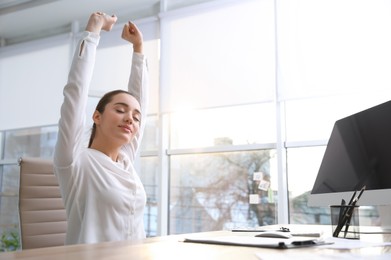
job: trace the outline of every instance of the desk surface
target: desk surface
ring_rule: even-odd
[[[127,241],[113,242],[85,245],[77,245],[35,249],[26,250],[15,252],[0,253],[0,259],[21,259],[60,260],[69,259],[76,260],[80,259],[87,260],[93,260],[108,259],[112,260],[121,259],[193,259],[201,260],[212,259],[222,259],[226,260],[233,259],[264,259],[273,259],[290,258],[295,254],[298,255],[308,254],[311,258],[316,259],[316,255],[325,257],[337,254],[357,254],[363,256],[371,256],[391,253],[391,247],[375,247],[347,250],[327,249],[316,247],[312,247],[296,249],[274,249],[236,246],[229,246],[193,243],[185,243],[181,241],[185,238],[201,238],[219,236],[243,235],[255,235],[248,232],[240,232],[240,233],[228,231],[216,231],[214,232],[208,232],[180,235],[176,235],[148,238],[142,241],[133,242]],[[384,241],[391,242],[391,234],[361,234],[361,240],[382,242]],[[320,227],[330,229],[330,226],[309,226],[304,226],[313,230],[319,230]],[[292,231],[298,225],[288,225]]]

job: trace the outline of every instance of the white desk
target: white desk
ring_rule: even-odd
[[[187,259],[195,259],[199,260],[214,259],[234,260],[260,259],[259,255],[266,255],[268,260],[272,256],[274,260],[284,258],[289,259],[291,254],[311,255],[315,259],[321,256],[333,254],[334,259],[340,254],[357,254],[361,256],[371,256],[391,253],[391,247],[376,247],[346,250],[326,249],[315,247],[311,247],[296,249],[275,249],[233,246],[212,245],[208,244],[188,243],[180,242],[184,237],[196,237],[231,236],[237,232],[225,231],[216,231],[214,232],[209,232],[167,236],[152,238],[148,238],[142,241],[134,242],[127,241],[103,243],[88,245],[77,245],[35,249],[14,252],[0,253],[0,259],[12,259],[69,260],[95,260],[108,259],[112,260],[123,259]],[[384,235],[361,235],[362,240],[383,242],[381,241],[391,241],[391,234]],[[329,226],[305,226],[317,231],[320,228],[332,229]],[[287,225],[293,231],[295,227],[303,227],[296,225]],[[254,233],[242,233],[237,235],[254,235]]]

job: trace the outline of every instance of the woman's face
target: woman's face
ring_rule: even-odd
[[[141,118],[140,103],[132,96],[125,93],[121,93],[114,96],[111,101],[106,105],[103,114],[96,111],[93,116],[93,119],[96,125],[96,134],[95,138],[103,138],[112,145],[114,144],[120,146],[130,142],[139,131]]]

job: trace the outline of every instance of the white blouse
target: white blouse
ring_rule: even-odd
[[[146,196],[144,188],[133,166],[134,159],[145,127],[147,100],[147,77],[146,58],[141,54],[133,52],[132,65],[128,87],[130,92],[140,101],[142,115],[139,133],[130,144],[123,146],[117,163],[113,161],[108,156],[99,151],[87,148],[84,131],[85,127],[85,113],[88,97],[88,92],[94,66],[97,47],[100,39],[99,35],[89,32],[84,32],[82,38],[77,46],[66,85],[64,89],[64,99],[61,109],[61,117],[59,121],[59,132],[54,154],[54,163],[55,173],[59,181],[62,196],[67,213],[68,225],[66,244],[91,243],[110,241],[144,239],[145,235],[143,220],[143,212],[146,202]]]

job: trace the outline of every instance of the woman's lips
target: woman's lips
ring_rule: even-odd
[[[130,127],[126,125],[120,125],[121,128],[125,131],[131,133],[132,131]]]

